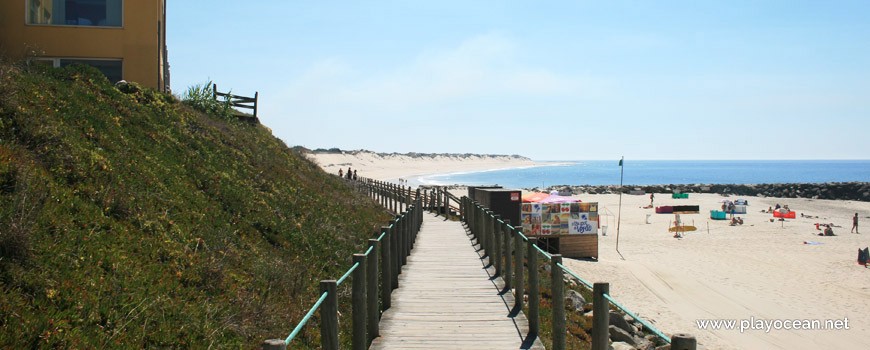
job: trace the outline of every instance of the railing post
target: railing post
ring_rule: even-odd
[[[593,284],[593,321],[591,339],[592,350],[608,350],[609,332],[609,302],[604,296],[604,294],[609,294],[609,283],[603,282],[598,282]]]
[[[504,224],[499,223],[500,219],[500,215],[495,215],[493,220],[493,224],[492,236],[494,239],[493,255],[495,260],[495,270],[496,275],[501,276],[503,272],[501,255],[502,249],[502,244],[501,240],[502,236],[502,225]]]
[[[321,346],[323,350],[339,350],[339,344],[337,302],[337,284],[335,280],[322,280],[320,283],[320,289],[321,293],[326,292],[327,296],[320,309],[321,321]]]
[[[551,264],[550,268],[551,274],[552,308],[552,344],[553,350],[566,350],[566,320],[565,307],[563,272],[562,268],[558,265],[562,263],[562,256],[559,254],[553,254],[551,257]]]
[[[523,308],[524,300],[524,274],[523,249],[523,239],[520,234],[521,230],[515,228],[514,243],[515,241],[515,270],[514,268],[515,276],[514,280],[515,290],[515,307],[521,312]]]
[[[400,259],[399,263],[403,266],[407,264],[407,256],[405,248],[405,244],[406,236],[404,231],[404,227],[405,221],[401,215],[396,215],[396,224],[395,228],[398,238],[399,236],[398,244],[398,248]]]
[[[448,190],[445,186],[445,190],[443,191],[444,201],[444,208],[446,220],[450,221],[450,212],[449,201],[450,203]]]
[[[529,283],[529,312],[527,316],[529,323],[529,336],[537,336],[539,333],[539,290],[538,271],[537,260],[538,254],[535,248],[537,241],[536,237],[529,237],[527,246]]]
[[[392,284],[394,289],[398,288],[398,275],[401,274],[401,254],[399,250],[398,242],[399,238],[396,228],[396,220],[394,219],[390,221],[389,235],[391,239],[390,242],[390,246],[392,261]]]
[[[371,251],[367,259],[367,290],[366,294],[367,300],[367,311],[368,315],[367,320],[367,340],[371,340],[377,337],[379,333],[378,277],[378,255],[379,243],[377,239],[369,239],[368,241]]]
[[[283,339],[268,339],[261,344],[261,349],[264,350],[285,350],[287,349],[287,345]]]
[[[367,350],[367,340],[366,336],[367,326],[367,306],[366,293],[367,289],[366,278],[366,254],[353,254],[353,264],[359,264],[352,274],[353,279],[352,284],[352,294],[351,298],[352,304],[352,327],[353,331],[352,340],[352,348],[355,350]]]
[[[503,279],[505,283],[505,290],[510,290],[512,287],[512,256],[511,241],[510,220],[508,219],[504,219],[505,224],[503,227],[503,232],[502,232],[504,244],[505,271]]]
[[[381,254],[381,269],[382,287],[381,291],[382,297],[382,309],[387,311],[391,306],[391,293],[394,285],[392,281],[393,276],[392,267],[391,242],[390,232],[388,227],[385,226],[380,228],[384,235],[380,244]]]
[[[687,334],[674,334],[671,338],[671,350],[696,350],[697,342],[694,336]]]

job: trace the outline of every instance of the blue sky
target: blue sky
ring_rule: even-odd
[[[642,159],[870,159],[870,1],[769,1],[427,1],[222,1],[169,1],[167,30],[173,89],[176,94],[197,83],[213,79],[221,89],[244,95],[260,94],[260,120],[287,144],[316,148],[366,149],[381,152],[428,152],[520,154],[537,160]]]

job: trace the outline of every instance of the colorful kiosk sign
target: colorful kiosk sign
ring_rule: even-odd
[[[523,203],[521,209],[522,226],[524,234],[542,239],[554,239],[558,241],[559,252],[564,256],[574,258],[597,257],[597,235],[599,226],[598,203],[584,203],[572,198],[542,193],[531,193],[523,196]]]

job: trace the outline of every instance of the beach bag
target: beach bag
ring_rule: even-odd
[[[870,257],[868,257],[868,249],[866,248],[863,250],[859,248],[858,251],[858,263],[861,265],[866,265],[867,261],[870,260]]]

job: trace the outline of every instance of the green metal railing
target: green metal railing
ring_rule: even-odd
[[[422,205],[420,193],[416,193],[416,199],[411,199],[413,194],[410,189],[393,184],[364,178],[353,182],[357,189],[363,192],[397,215],[395,220],[391,220],[389,226],[382,226],[380,235],[375,239],[369,239],[369,247],[363,254],[354,254],[353,265],[337,280],[324,280],[320,282],[322,291],[321,295],[292,331],[286,339],[268,339],[260,346],[265,350],[285,350],[311,319],[316,311],[321,310],[321,348],[328,350],[339,348],[337,309],[337,287],[348,279],[352,280],[353,335],[352,340],[353,349],[366,349],[370,341],[378,336],[378,323],[381,312],[391,308],[391,290],[398,288],[398,275],[412,249],[416,236],[422,224]]]
[[[669,337],[613,299],[609,292],[609,283],[590,283],[562,264],[561,254],[551,254],[538,247],[536,238],[524,235],[519,227],[515,227],[468,197],[462,197],[460,211],[462,218],[478,241],[491,262],[496,268],[496,274],[504,276],[506,290],[513,288],[516,294],[515,307],[522,311],[524,303],[524,275],[528,275],[530,287],[529,294],[529,336],[537,336],[539,331],[539,301],[537,276],[538,272],[537,255],[545,257],[552,265],[551,276],[553,295],[563,295],[562,274],[566,273],[576,279],[580,284],[593,291],[593,319],[592,350],[604,349],[608,348],[609,305],[611,304],[636,320],[648,330],[675,349],[695,349],[696,343],[694,337],[684,334],[679,334]],[[560,350],[565,349],[566,318],[564,304],[564,297],[554,297],[552,317],[553,333],[553,349]],[[528,260],[527,272],[523,271],[523,250],[527,250],[525,256]],[[522,250],[521,244],[525,244],[529,247]],[[512,269],[511,258],[515,264]],[[605,324],[596,328],[597,324]]]

